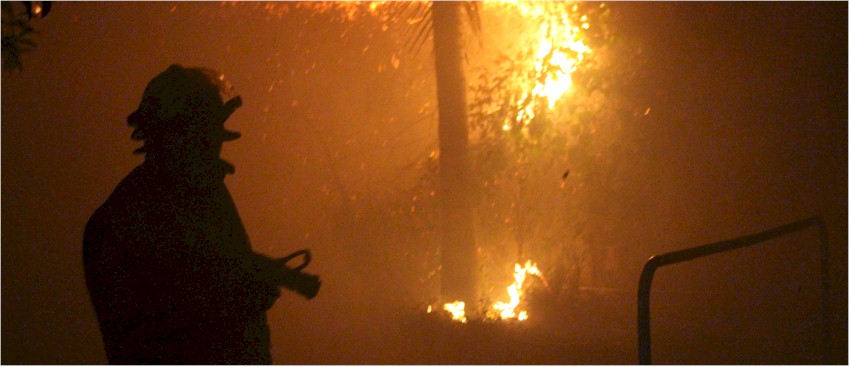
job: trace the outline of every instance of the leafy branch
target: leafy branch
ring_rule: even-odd
[[[22,55],[30,52],[38,46],[32,38],[37,32],[31,23],[34,18],[40,18],[46,16],[50,9],[51,2],[23,2],[24,9],[20,11],[16,11],[13,2],[3,1],[0,5],[2,5],[2,70],[10,72],[16,70],[23,71]]]

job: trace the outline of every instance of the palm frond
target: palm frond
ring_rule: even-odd
[[[416,57],[426,43],[433,30],[433,24],[431,8],[432,2],[416,1],[395,2],[393,9],[390,14],[390,18],[394,21],[400,21],[407,19],[401,29],[401,35],[405,42],[403,49],[407,52],[411,53]],[[468,18],[467,20],[470,27],[475,35],[480,37],[482,30],[480,14],[480,3],[474,1],[464,2],[464,8]]]
[[[430,2],[411,1],[396,3],[396,20],[402,23],[401,35],[405,42],[403,50],[416,56],[421,50],[433,28],[431,17],[431,7]]]
[[[33,6],[37,5],[30,2],[25,2],[26,9],[22,12],[16,12],[11,2],[2,2],[2,69],[5,71],[23,70],[23,64],[21,58],[22,54],[29,52],[38,47],[36,43],[30,36],[37,33],[31,22],[35,16],[42,17],[47,14],[50,8],[49,2],[37,3],[39,11],[34,13]]]
[[[416,36],[408,39],[405,49],[411,50],[414,56],[418,55],[422,47],[426,42],[428,35],[431,35],[433,30],[433,21],[431,15],[431,8],[430,6],[426,8],[420,22],[418,24],[418,32]]]

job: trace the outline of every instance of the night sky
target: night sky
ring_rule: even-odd
[[[323,291],[311,302],[286,293],[269,312],[275,364],[474,362],[495,363],[559,363],[543,348],[517,360],[443,359],[426,349],[405,320],[428,295],[415,284],[421,277],[415,254],[381,240],[382,233],[360,230],[353,222],[378,215],[353,203],[378,202],[414,184],[417,174],[411,163],[436,146],[436,118],[421,118],[423,105],[433,110],[436,99],[430,46],[394,66],[394,38],[373,29],[367,20],[355,27],[297,10],[278,16],[256,4],[180,3],[60,2],[36,25],[38,48],[23,57],[23,71],[2,74],[2,364],[100,364],[106,361],[83,276],[81,244],[84,223],[123,177],[141,161],[126,123],[148,81],[172,63],[213,68],[225,74],[246,103],[227,122],[244,137],[226,145],[222,156],[236,166],[236,174],[226,180],[256,251],[278,257],[308,246],[315,256],[309,271],[322,275]],[[833,362],[847,364],[847,141],[847,3],[689,3],[613,3],[611,23],[638,45],[647,61],[631,91],[651,112],[633,121],[620,141],[638,147],[637,154],[617,157],[626,189],[611,193],[618,217],[594,219],[614,222],[617,228],[599,238],[629,248],[610,277],[624,295],[613,299],[610,336],[589,334],[562,363],[637,363],[635,299],[640,268],[651,255],[753,233],[817,214],[825,218],[831,248]],[[704,263],[718,271],[707,275],[676,269],[702,287],[714,281],[729,288],[774,281],[794,284],[795,299],[780,291],[779,300],[805,311],[818,302],[816,252],[816,232],[804,232],[765,252],[752,251],[727,259],[732,264]],[[733,362],[806,362],[807,347],[787,348],[780,344],[749,348],[731,345]],[[763,323],[753,328],[786,340],[815,333],[794,307],[776,317],[806,324]],[[669,362],[726,363],[722,358],[669,351],[656,354]],[[680,340],[698,342],[700,337],[674,323],[656,339],[662,349],[665,336],[686,333]],[[658,279],[658,289],[675,289],[679,283],[673,271]],[[788,352],[787,359],[758,356],[771,348]],[[658,310],[671,318],[688,312]],[[736,333],[720,327],[706,335]],[[722,319],[741,323],[748,318],[740,315]],[[570,338],[583,339],[577,324]],[[552,177],[560,178],[564,168],[557,167]],[[713,300],[720,310],[729,304]]]

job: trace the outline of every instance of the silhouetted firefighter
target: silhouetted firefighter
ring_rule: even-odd
[[[84,233],[84,262],[87,285],[98,319],[109,363],[117,364],[271,364],[269,332],[265,314],[280,295],[281,286],[295,291],[309,299],[317,294],[320,284],[319,277],[299,272],[310,263],[310,252],[303,250],[277,260],[253,252],[237,210],[223,181],[226,175],[234,172],[233,166],[219,157],[223,142],[237,139],[241,134],[224,129],[224,123],[241,104],[241,100],[220,74],[210,70],[173,65],[152,80],[146,88],[139,108],[128,117],[128,124],[135,129],[131,138],[145,142],[135,153],[145,153],[145,160],[126,177],[90,219]],[[295,268],[287,267],[286,262],[303,256],[303,263]]]

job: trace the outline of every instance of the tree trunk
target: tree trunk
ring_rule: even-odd
[[[463,68],[461,18],[463,3],[434,1],[432,7],[432,12],[439,120],[440,170],[440,189],[442,216],[441,271],[441,294],[444,301],[449,302],[457,300],[467,302],[467,313],[475,305],[477,298],[477,264],[473,229],[472,196],[468,150],[468,140],[466,90]]]

